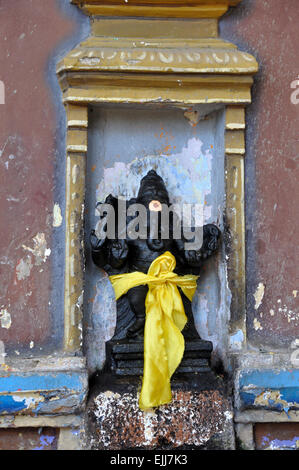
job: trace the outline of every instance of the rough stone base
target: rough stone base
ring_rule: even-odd
[[[232,407],[222,380],[211,373],[205,374],[194,374],[191,381],[189,377],[177,379],[172,382],[173,399],[171,403],[145,412],[139,409],[138,404],[141,381],[137,379],[120,379],[110,374],[99,375],[98,383],[93,388],[87,408],[87,432],[91,449],[124,450],[140,449],[149,450],[192,449],[235,449]]]

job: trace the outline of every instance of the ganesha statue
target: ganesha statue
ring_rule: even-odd
[[[205,260],[218,250],[221,232],[215,224],[208,224],[201,227],[201,237],[200,244],[196,243],[196,228],[191,227],[186,231],[182,220],[176,217],[175,213],[169,211],[171,204],[164,180],[152,169],[141,180],[137,197],[124,201],[110,194],[103,203],[99,203],[97,207],[100,215],[100,223],[97,229],[92,231],[90,237],[92,259],[96,266],[103,269],[109,274],[117,302],[125,297],[127,301],[127,323],[124,319],[125,315],[120,311],[118,315],[121,319],[124,338],[129,342],[144,342],[144,357],[143,380],[139,403],[141,410],[168,403],[171,399],[170,379],[180,363],[184,354],[185,341],[199,338],[194,322],[191,304],[197,285],[197,280]],[[120,207],[125,209],[125,217],[120,212]],[[112,223],[113,231],[107,226]],[[165,231],[165,219],[168,223]]]

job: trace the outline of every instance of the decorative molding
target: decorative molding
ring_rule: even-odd
[[[165,0],[161,1],[151,0],[143,0],[141,4],[136,0],[72,0],[72,3],[78,5],[86,14],[96,16],[116,16],[127,17],[176,18],[219,18],[227,11],[229,7],[237,5],[242,0],[191,0],[187,2],[180,0]]]
[[[236,50],[232,45],[215,40],[213,44],[212,40],[205,44],[198,41],[196,46],[186,48],[164,47],[162,41],[160,49],[149,44],[148,47],[138,47],[136,43],[135,47],[120,44],[115,47],[106,47],[104,43],[96,39],[82,44],[74,50],[60,62],[57,69],[58,74],[64,71],[107,71],[112,72],[121,70],[125,72],[194,73],[205,74],[209,73],[228,74],[253,74],[257,72],[257,64],[255,58],[249,54]]]
[[[83,230],[85,185],[85,175],[87,144],[88,117],[87,106],[77,106],[66,104],[67,124],[67,150],[66,173],[66,237],[65,241],[66,251],[65,276],[65,320],[64,349],[70,352],[80,350],[82,345],[82,320],[84,263]]]

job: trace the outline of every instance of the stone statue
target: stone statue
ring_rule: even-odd
[[[213,224],[203,225],[203,241],[201,247],[195,250],[186,249],[183,228],[181,226],[181,238],[174,238],[174,222],[172,214],[169,226],[169,236],[166,240],[162,235],[163,229],[161,221],[163,207],[170,207],[169,196],[163,180],[153,169],[146,176],[142,178],[137,198],[131,199],[125,202],[126,210],[136,204],[140,204],[145,207],[147,216],[145,221],[146,237],[142,239],[133,239],[128,236],[121,238],[110,239],[106,236],[99,239],[94,229],[90,236],[92,258],[97,267],[103,268],[109,275],[121,273],[128,273],[137,272],[147,273],[153,261],[165,252],[169,252],[175,257],[176,265],[174,272],[179,275],[192,274],[199,274],[205,260],[217,251],[221,231]],[[142,341],[146,315],[145,302],[148,291],[148,285],[140,285],[129,290],[126,295],[130,307],[126,309],[120,301],[118,305],[118,318],[126,332],[126,337],[132,341]],[[199,339],[194,323],[190,301],[179,288],[188,321],[182,333],[185,339]],[[105,204],[111,204],[117,219],[118,200],[110,194],[106,199]],[[153,238],[150,223],[151,212],[157,212],[155,232],[155,238]],[[132,221],[132,216],[126,216],[127,225]]]

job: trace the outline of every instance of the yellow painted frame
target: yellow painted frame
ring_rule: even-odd
[[[89,15],[102,14],[102,18],[92,17],[92,35],[71,52],[58,64],[57,71],[67,116],[66,209],[65,310],[64,349],[71,353],[81,350],[82,336],[82,302],[84,267],[83,221],[84,209],[86,156],[88,148],[88,106],[95,104],[113,104],[172,105],[186,109],[195,104],[220,103],[226,105],[225,143],[226,163],[226,221],[229,229],[230,251],[228,262],[229,285],[232,296],[230,334],[242,329],[245,341],[246,333],[244,174],[245,138],[245,106],[251,102],[252,75],[259,69],[256,60],[249,54],[237,50],[236,46],[218,38],[217,19],[230,6],[236,5],[241,0],[190,0],[188,16],[180,0],[142,0],[143,6],[139,6],[137,1],[130,1],[128,6],[117,0],[72,0]],[[135,18],[126,18],[124,8],[133,8]],[[113,17],[103,18],[107,14]]]

